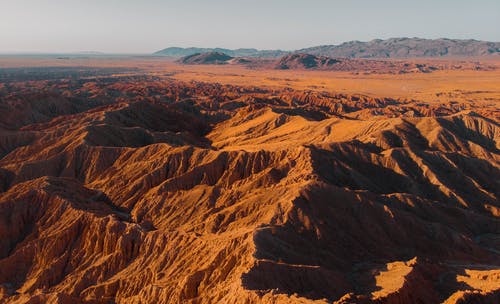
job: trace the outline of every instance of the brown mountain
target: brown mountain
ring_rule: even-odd
[[[287,87],[242,86],[161,78],[156,71],[152,76],[143,75],[9,82],[0,85],[0,297],[1,303],[441,303],[497,303],[500,298],[500,151],[500,129],[498,119],[498,99],[471,103],[469,93],[458,103],[456,89],[450,101],[426,102],[419,100],[295,89]]]

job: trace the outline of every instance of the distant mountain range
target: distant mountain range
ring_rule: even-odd
[[[464,57],[496,55],[500,54],[500,42],[489,42],[473,40],[441,39],[401,38],[390,38],[392,39],[382,40],[378,39],[367,42],[354,41],[348,42],[338,45],[329,45],[313,47],[299,50],[299,52],[322,56],[337,57],[360,58],[404,58],[425,57],[466,56]]]
[[[158,56],[181,57],[189,56],[197,54],[218,52],[216,53],[223,53],[232,57],[267,57],[271,58],[280,57],[289,53],[290,52],[279,50],[259,50],[251,48],[242,48],[233,50],[229,49],[221,48],[198,48],[194,47],[188,48],[170,47],[159,51],[152,54]]]
[[[428,57],[465,57],[488,56],[500,56],[500,42],[491,42],[472,40],[447,39],[397,38],[392,38],[385,40],[378,39],[367,42],[356,41],[346,42],[339,45],[326,45],[307,48],[294,51],[270,50],[244,49],[238,49],[234,50],[219,48],[188,48],[170,47],[154,53],[153,55],[160,56],[183,57],[199,53],[218,52],[234,57],[265,57],[274,58],[283,56],[292,53],[305,53],[319,56],[353,58],[405,58]]]

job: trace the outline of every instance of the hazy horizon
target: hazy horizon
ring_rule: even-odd
[[[149,54],[168,47],[243,48],[294,50],[319,45],[338,44],[352,40],[366,41],[399,37],[470,39],[499,42],[500,38],[500,3],[494,0],[462,1],[443,0],[438,3],[430,0],[416,2],[390,0],[376,1],[364,1],[360,0],[340,1],[313,0],[309,1],[257,0],[249,4],[244,1],[219,0],[208,2],[199,0],[181,1],[166,0],[126,1],[108,0],[103,1],[91,0],[82,3],[75,0],[21,0],[4,4],[0,16],[0,54],[66,54],[92,51],[113,54]]]

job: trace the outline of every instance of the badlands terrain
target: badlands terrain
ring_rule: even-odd
[[[312,57],[296,54],[274,59],[247,62],[219,56],[217,60],[233,60],[226,64],[206,65],[207,56],[183,63],[160,57],[0,57],[0,303],[500,303],[500,62],[495,58],[390,60],[326,59],[321,49]]]

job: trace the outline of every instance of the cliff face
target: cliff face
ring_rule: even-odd
[[[499,293],[500,208],[499,127],[495,114],[453,104],[425,107],[413,101],[285,90],[269,92],[264,89],[207,84],[135,80],[78,84],[69,88],[71,96],[53,98],[54,110],[44,116],[26,115],[21,121],[11,118],[0,131],[0,300],[11,303],[300,303],[312,302],[369,303],[465,302],[475,300],[493,304]],[[4,101],[5,113],[14,113],[15,106]],[[84,95],[90,102],[74,105]],[[37,103],[18,98],[20,105]],[[167,99],[154,98],[159,90]]]

